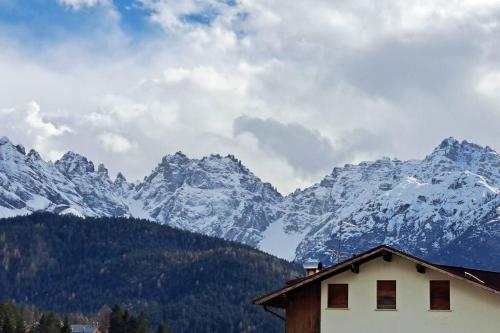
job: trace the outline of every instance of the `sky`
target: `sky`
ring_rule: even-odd
[[[0,0],[0,136],[7,136],[14,142],[38,150],[46,160],[56,160],[68,149],[85,155],[96,163],[104,163],[114,175],[121,170],[130,181],[141,179],[151,171],[164,155],[182,151],[190,157],[197,158],[214,153],[234,155],[263,180],[274,184],[283,195],[317,182],[336,166],[389,156],[403,159],[422,158],[445,138],[451,136],[500,150],[500,0],[409,0],[351,1],[319,0],[305,1],[271,0]]]

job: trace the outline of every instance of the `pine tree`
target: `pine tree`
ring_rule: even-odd
[[[126,333],[138,333],[138,322],[136,317],[132,315],[128,317],[128,320],[126,320]],[[124,317],[125,319],[125,316]]]
[[[112,311],[110,315],[109,324],[109,329],[108,333],[125,333],[126,326],[126,322],[124,320],[125,313],[123,311],[118,305],[115,305],[112,309]]]
[[[10,318],[9,317],[5,317],[2,324],[2,333],[16,333],[14,332],[14,328],[13,326]]]
[[[69,323],[69,320],[67,316],[65,316],[63,322],[63,324],[61,328],[61,333],[71,333],[71,327]]]
[[[103,305],[97,314],[97,318],[99,329],[99,330],[103,332],[107,332],[109,329],[110,317],[112,310],[108,305]]]
[[[37,333],[61,333],[61,328],[59,319],[52,313],[47,313],[49,314],[43,314],[39,322],[37,329]]]
[[[157,333],[172,333],[172,332],[168,327],[163,324],[160,324],[157,329],[156,332]]]
[[[147,317],[145,313],[143,312],[141,312],[138,317],[138,328],[137,333],[149,333],[149,322]]]
[[[23,319],[19,316],[16,321],[16,326],[15,333],[26,333],[26,329],[25,324]]]

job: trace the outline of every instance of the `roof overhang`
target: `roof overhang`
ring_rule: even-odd
[[[489,291],[500,295],[500,288],[497,286],[493,287],[485,282],[462,273],[466,273],[467,269],[463,268],[453,268],[449,266],[439,265],[431,263],[386,245],[382,245],[362,253],[329,268],[323,270],[310,276],[298,279],[286,286],[255,299],[253,303],[257,305],[276,307],[282,308],[286,306],[287,295],[300,288],[303,288],[312,284],[317,283],[336,275],[349,270],[355,271],[362,264],[379,257],[383,257],[388,261],[392,255],[395,255],[415,263],[417,269],[430,269]],[[488,272],[492,274],[497,274],[500,280],[500,273]]]

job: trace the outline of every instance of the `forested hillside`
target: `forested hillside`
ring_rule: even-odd
[[[252,298],[281,285],[283,281],[301,274],[299,268],[287,262],[258,251],[247,246],[175,229],[146,221],[118,218],[83,219],[73,216],[59,216],[45,213],[0,220],[0,295],[5,299],[10,299],[60,313],[76,312],[95,313],[104,305],[119,304],[135,312],[144,311],[149,314],[152,323],[164,322],[177,333],[188,332],[277,332],[282,330],[282,323],[262,310],[250,304]]]

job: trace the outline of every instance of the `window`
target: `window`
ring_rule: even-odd
[[[328,308],[348,309],[348,284],[328,284]]]
[[[450,282],[446,280],[441,281],[430,281],[430,310],[450,310]]]
[[[377,309],[396,309],[396,281],[392,280],[378,280],[377,283]]]

